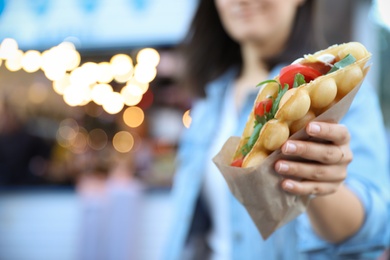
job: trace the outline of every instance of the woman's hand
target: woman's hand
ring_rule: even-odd
[[[281,183],[283,189],[291,193],[299,195],[325,195],[335,193],[338,189],[346,177],[348,164],[352,161],[353,156],[349,146],[350,136],[347,128],[342,125],[333,123],[315,122],[311,122],[306,128],[307,133],[313,137],[327,141],[327,143],[320,143],[307,141],[289,140],[281,148],[283,154],[297,156],[311,161],[309,162],[298,162],[286,160],[279,160],[275,165],[275,170],[286,178]]]

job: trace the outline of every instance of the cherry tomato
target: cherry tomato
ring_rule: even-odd
[[[239,159],[235,159],[231,164],[231,166],[238,167],[242,167],[242,165],[244,158],[237,158]]]
[[[283,88],[285,84],[289,84],[289,88],[292,88],[294,80],[295,75],[298,73],[302,74],[305,78],[305,81],[308,82],[322,75],[319,71],[313,68],[299,64],[292,64],[281,69],[279,80]]]
[[[271,108],[272,108],[273,102],[272,98],[268,98],[256,104],[254,114],[260,116],[260,117],[262,116],[266,113],[270,112]]]

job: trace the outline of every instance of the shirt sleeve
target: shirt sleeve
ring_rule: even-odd
[[[384,249],[389,244],[390,238],[390,226],[388,222],[390,218],[390,180],[388,156],[388,142],[378,100],[374,90],[369,84],[363,84],[361,88],[358,92],[346,116],[342,119],[341,123],[347,126],[351,135],[351,141],[350,145],[353,153],[353,160],[348,168],[348,175],[345,183],[349,189],[355,193],[362,203],[365,211],[365,218],[364,223],[357,233],[342,243],[336,245],[328,243],[317,236],[310,226],[308,217],[305,215],[298,219],[299,223],[300,249],[310,254],[324,253],[326,251],[332,255],[337,255],[341,257],[352,257],[354,259],[374,259],[379,256]]]

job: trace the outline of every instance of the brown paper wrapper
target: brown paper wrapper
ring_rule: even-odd
[[[242,168],[229,166],[240,141],[240,137],[230,137],[223,146],[219,153],[213,159],[213,161],[223,175],[232,193],[245,207],[264,239],[267,239],[273,232],[305,211],[309,200],[308,196],[301,196],[293,195],[283,191],[280,186],[282,178],[274,169],[275,162],[280,159],[295,159],[281,154],[281,150],[277,150],[270,154],[258,167]],[[313,120],[321,122],[339,122],[344,115],[346,114],[368,71],[369,67],[364,68],[364,76],[361,82],[350,92],[338,102]],[[309,137],[303,128],[288,139],[293,140],[308,140]]]

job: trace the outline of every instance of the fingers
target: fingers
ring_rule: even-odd
[[[343,147],[336,145],[319,143],[303,141],[297,141],[289,140],[283,145],[281,149],[283,154],[289,155],[298,156],[305,159],[314,161],[325,164],[332,164],[349,163],[352,159],[352,152],[348,149],[344,149],[347,151],[343,151]]]
[[[352,160],[352,152],[349,147],[350,136],[347,128],[342,125],[331,123],[313,122],[307,125],[306,131],[309,135],[318,139],[326,141],[327,143],[311,141],[289,140],[282,146],[281,150],[283,154],[302,158],[308,160],[304,162],[300,161],[280,160],[275,163],[275,170],[284,177],[281,185],[284,190],[297,195],[324,195],[336,192],[340,185],[345,180],[347,173],[347,166]]]
[[[344,125],[338,124],[319,122],[313,122],[309,124],[308,124],[306,128],[306,132],[311,136],[326,140],[331,142],[335,144],[340,144],[340,145],[344,144],[349,143],[350,137],[350,135],[348,129]]]
[[[326,182],[304,181],[297,181],[289,179],[285,179],[287,180],[283,180],[282,185],[281,185],[283,189],[290,193],[292,193],[298,195],[317,195],[319,196],[331,194],[337,191],[337,190],[341,184],[341,182]]]
[[[301,179],[310,181],[325,182],[341,182],[345,179],[347,174],[346,171],[340,170],[340,166],[331,165],[327,165],[311,163],[303,163],[290,161],[280,160],[275,165],[275,170],[282,175],[289,178],[297,179]]]

